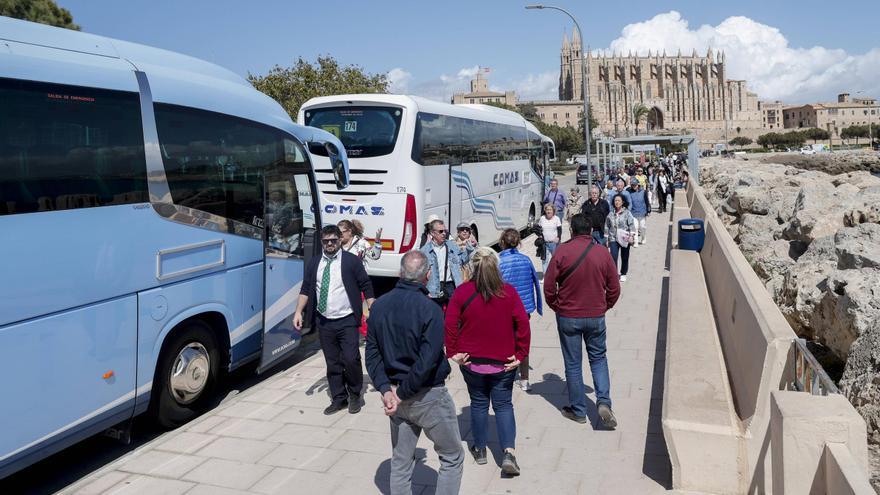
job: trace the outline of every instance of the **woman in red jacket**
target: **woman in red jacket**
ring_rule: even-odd
[[[478,464],[487,464],[488,409],[491,402],[495,415],[499,441],[504,452],[501,468],[506,475],[517,475],[521,472],[514,455],[516,427],[512,402],[512,390],[517,367],[528,356],[530,341],[529,320],[523,304],[515,288],[503,282],[497,256],[493,250],[481,246],[472,257],[473,270],[471,280],[458,287],[449,302],[446,314],[446,355],[459,364],[470,395],[471,418],[474,443],[469,449]]]

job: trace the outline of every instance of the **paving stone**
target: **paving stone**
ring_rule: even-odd
[[[216,458],[250,463],[254,463],[276,448],[278,444],[261,441],[227,437],[223,437],[216,440],[198,451],[198,456]]]
[[[139,494],[162,495],[175,495],[182,494],[194,486],[193,483],[183,481],[154,477],[140,475],[136,475],[126,479],[105,492],[108,495],[132,495]]]
[[[241,418],[270,421],[281,413],[287,410],[284,406],[273,404],[265,404],[243,401],[238,401],[223,409],[219,410],[216,414],[223,416]]]
[[[187,431],[199,433],[209,433],[214,427],[227,420],[227,418],[223,416],[206,414],[197,420],[187,424],[184,428]]]
[[[391,440],[390,431],[385,433],[379,433],[364,431],[348,430],[335,442],[330,447],[337,450],[372,453],[382,455],[391,454]]]
[[[344,486],[348,483],[355,485],[361,494],[378,492],[377,490],[373,490],[361,483],[357,483],[323,473],[283,468],[275,468],[252,487],[250,492],[270,495],[277,494],[298,494],[321,495],[340,494],[340,486]]]
[[[192,455],[152,450],[148,450],[129,457],[124,464],[119,467],[120,470],[132,473],[177,479],[206,460],[206,458]]]
[[[260,464],[302,470],[315,471],[322,472],[326,471],[338,461],[345,453],[344,451],[318,447],[312,447],[287,444],[281,444],[274,449],[259,461]]]
[[[124,480],[130,477],[130,473],[115,471],[111,471],[95,477],[95,478],[77,488],[75,487],[73,493],[77,495],[97,495],[104,492],[114,486],[123,484]]]
[[[273,404],[277,403],[291,393],[291,391],[275,389],[258,389],[260,390],[248,391],[242,398],[242,400],[251,402],[266,403]]]
[[[269,466],[265,466],[221,459],[210,459],[205,462],[184,476],[183,480],[241,490],[246,490],[268,474],[273,469]]]
[[[355,478],[363,480],[370,479],[382,468],[383,463],[390,462],[390,452],[386,455],[373,454],[358,452],[347,452],[329,469],[329,473],[336,475]]]
[[[249,495],[254,492],[231,489],[216,486],[202,485],[197,485],[185,494],[187,495]]]
[[[292,423],[316,426],[327,427],[331,426],[342,418],[349,414],[344,410],[329,416],[323,414],[323,410],[316,407],[293,406],[285,409],[275,417],[274,421],[284,423]],[[322,407],[326,407],[327,404],[322,403]],[[275,406],[279,408],[284,406]]]
[[[239,418],[227,418],[224,422],[211,429],[210,433],[221,436],[229,436],[233,437],[257,440],[262,440],[267,439],[279,430],[285,426],[283,423],[262,421]],[[274,437],[269,440],[276,441]]]
[[[202,433],[186,432],[170,432],[167,437],[163,436],[161,442],[153,448],[155,449],[186,454],[192,454],[194,453],[217,438],[217,436]]]
[[[342,429],[333,427],[317,427],[308,425],[292,424],[286,424],[279,430],[272,435],[272,440],[278,442],[302,446],[323,447],[328,447],[340,437],[346,431]]]

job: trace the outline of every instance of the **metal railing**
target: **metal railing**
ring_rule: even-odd
[[[840,393],[837,387],[808,348],[804,339],[797,338],[792,341],[792,359],[790,363],[794,367],[792,379],[789,383],[789,389],[823,396]]]

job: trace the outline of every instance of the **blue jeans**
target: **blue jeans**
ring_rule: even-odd
[[[542,273],[546,273],[548,265],[553,254],[558,246],[558,243],[550,242],[545,243],[546,253],[544,260],[542,260]]]
[[[597,230],[593,230],[592,232],[592,236],[595,241],[599,244],[604,246],[605,245],[605,241],[604,232]]]
[[[609,374],[606,353],[606,330],[605,317],[585,318],[570,318],[557,316],[557,325],[564,362],[569,401],[575,414],[582,417],[587,415],[586,399],[583,380],[581,341],[585,342],[598,405],[605,404],[611,407]]]
[[[558,209],[555,214],[559,218],[560,222],[563,222],[564,220],[564,207],[559,209]]]
[[[488,440],[488,413],[490,402],[495,415],[497,432],[502,449],[515,448],[516,426],[512,402],[512,391],[516,370],[491,374],[481,374],[473,372],[465,367],[460,367],[470,398],[470,409],[474,447],[481,448],[486,447]]]

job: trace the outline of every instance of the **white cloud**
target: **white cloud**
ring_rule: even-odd
[[[408,93],[409,85],[412,80],[412,74],[409,72],[401,68],[394,68],[387,73],[387,75],[390,92],[396,94],[404,94]]]
[[[529,74],[523,78],[511,82],[508,88],[515,91],[519,100],[548,100],[558,98],[559,80],[559,75],[558,71],[547,71],[537,74]],[[503,89],[498,90],[503,92]]]
[[[479,64],[468,68],[463,68],[457,72],[457,77],[460,79],[473,79],[480,70]]]
[[[439,101],[447,102],[451,101],[452,93],[463,92],[469,90],[469,82],[476,75],[479,70],[479,66],[461,68],[455,75],[442,74],[438,77],[420,81],[411,88],[411,94],[412,94]]]
[[[863,90],[873,96],[880,96],[880,48],[861,55],[848,54],[845,50],[821,47],[799,48],[789,46],[788,40],[778,29],[742,16],[729,17],[716,26],[703,25],[693,30],[676,10],[654,16],[646,21],[628,25],[622,29],[621,36],[611,42],[609,51],[627,54],[631,51],[644,54],[650,49],[654,52],[666,50],[668,55],[675,55],[680,48],[683,55],[691,55],[695,49],[699,55],[705,55],[708,49],[724,51],[726,55],[727,77],[731,79],[746,79],[750,89],[764,99],[780,99],[787,102],[801,102],[832,99],[837,93]]]

